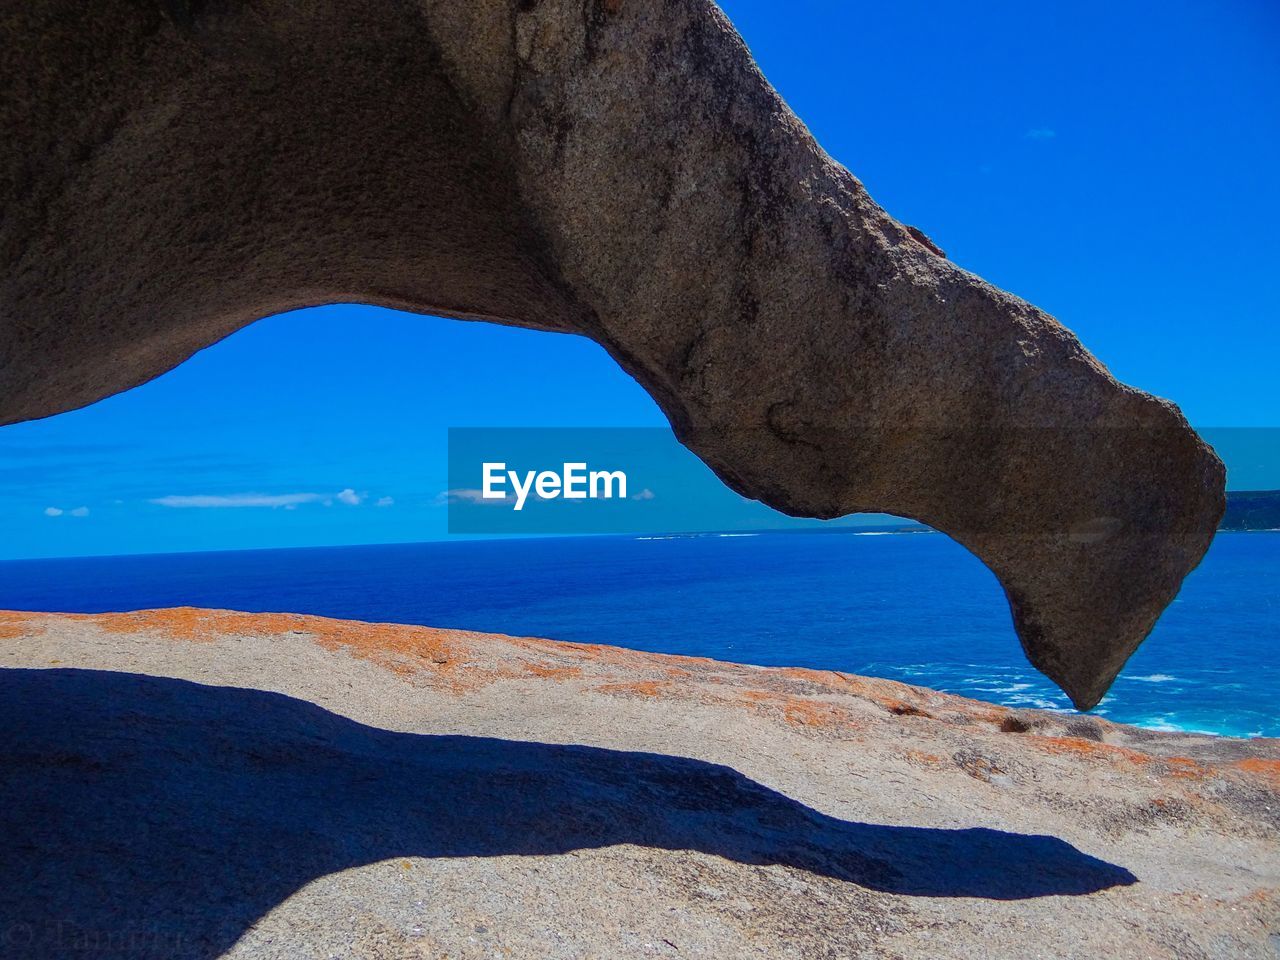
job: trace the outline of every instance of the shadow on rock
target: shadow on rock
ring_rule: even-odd
[[[724,766],[674,756],[472,737],[404,734],[362,725],[309,703],[278,694],[112,672],[53,669],[0,671],[0,836],[0,953],[7,957],[60,958],[65,956],[214,957],[229,948],[253,922],[306,883],[339,870],[391,858],[546,855],[619,844],[697,851],[751,865],[783,865],[880,891],[918,896],[1010,899],[1088,893],[1136,881],[1128,871],[1091,857],[1057,838],[979,829],[945,830],[849,822],[821,814]]]

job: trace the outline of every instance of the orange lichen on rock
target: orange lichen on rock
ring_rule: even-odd
[[[943,714],[969,722],[1000,724],[1010,712],[1007,708],[937,691],[926,691],[902,682],[883,678],[866,677],[837,671],[822,671],[809,668],[779,668],[770,672],[840,695],[853,695],[880,706],[898,716],[916,716],[933,719],[942,719]]]
[[[800,681],[806,684],[845,694],[852,694],[876,703],[882,703],[890,699],[899,699],[910,695],[911,687],[897,681],[849,674],[838,671],[826,671],[799,667],[779,668],[775,671],[778,675]]]
[[[88,621],[105,631],[116,633],[154,633],[175,640],[194,642],[210,642],[224,637],[306,635],[326,649],[343,649],[358,657],[372,661],[402,675],[427,667],[437,672],[452,668],[466,656],[467,650],[461,639],[465,634],[419,626],[340,620],[310,615],[242,612],[179,607],[166,609],[104,614],[68,615],[73,619]]]
[[[724,704],[734,705],[761,716],[779,718],[793,726],[809,728],[851,727],[858,725],[854,715],[840,706],[820,700],[757,687],[740,688],[722,676],[700,677],[687,673],[692,682],[653,679],[609,682],[593,687],[596,691],[612,695],[633,696],[649,699],[681,699],[717,705]],[[695,683],[699,679],[707,681],[704,687]]]
[[[596,687],[597,691],[610,694],[656,698],[663,696],[670,688],[671,684],[660,681],[646,680],[644,681],[620,682],[607,683]]]
[[[1280,785],[1280,759],[1276,759],[1256,757],[1252,757],[1236,761],[1233,766],[1236,770],[1275,781]]]
[[[834,705],[818,701],[787,698],[782,707],[784,718],[789,724],[810,727],[830,727],[847,723],[850,719],[848,712]]]
[[[1239,898],[1237,902],[1242,903],[1253,903],[1268,904],[1280,898],[1280,893],[1273,889],[1263,888],[1260,887],[1253,890],[1249,893]],[[1262,761],[1269,763],[1275,763],[1279,761]]]
[[[1032,736],[1027,738],[1027,742],[1049,753],[1144,766],[1151,763],[1153,759],[1150,755],[1129,748],[1076,737],[1056,736]]]
[[[763,689],[752,688],[740,690],[720,699],[738,703],[758,714],[779,716],[791,725],[812,728],[856,725],[855,718],[848,710],[826,701]]]
[[[485,636],[500,636],[506,645],[532,653],[562,658],[569,657],[579,661],[588,661],[605,665],[637,665],[659,661],[668,667],[679,664],[697,670],[724,664],[710,658],[671,654],[654,654],[602,644],[594,644],[534,637],[499,635],[480,635]]]
[[[1062,755],[1071,755],[1085,759],[1105,761],[1120,768],[1144,768],[1173,779],[1190,780],[1201,780],[1213,775],[1215,768],[1184,756],[1157,757],[1131,748],[1077,737],[1059,736],[1029,736],[1026,741],[1045,751]]]
[[[910,763],[927,766],[941,766],[949,763],[948,758],[932,753],[922,751],[915,749],[907,749],[903,755]]]
[[[2,611],[0,615],[0,639],[15,639],[31,632],[35,616],[18,612]]]
[[[1209,769],[1191,758],[1176,756],[1163,759],[1166,775],[1179,779],[1202,779],[1210,773]]]
[[[527,663],[523,665],[523,670],[530,675],[546,679],[554,679],[559,680],[576,679],[582,676],[583,672],[582,668],[578,667],[552,665],[535,663]]]

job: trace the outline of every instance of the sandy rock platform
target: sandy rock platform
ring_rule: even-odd
[[[893,682],[804,669],[769,669],[544,640],[293,616],[179,609],[89,616],[0,613],[0,956],[7,958],[479,958],[502,957],[1271,958],[1280,956],[1280,743],[1155,733],[1084,717],[1010,710]]]

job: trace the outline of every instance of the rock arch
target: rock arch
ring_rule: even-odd
[[[661,404],[679,438],[735,489],[792,514],[825,517],[872,509],[916,517],[954,536],[984,560],[1004,584],[1027,657],[1084,708],[1094,705],[1206,550],[1223,508],[1223,467],[1173,405],[1119,384],[1056,320],[949,263],[926,237],[880,210],[855,178],[826,155],[762,77],[733,28],[710,0],[407,0],[403,3],[214,0],[10,0],[4,5],[0,161],[0,423],[49,416],[140,384],[252,320],[297,306],[346,300],[586,335],[601,343]]]

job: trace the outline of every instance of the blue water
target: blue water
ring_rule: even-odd
[[[798,665],[888,677],[1013,706],[1071,709],[1067,699],[1024,661],[999,584],[970,553],[940,534],[781,533],[462,542],[0,563],[0,609],[91,612],[188,605],[255,611],[283,611],[549,637],[769,665]],[[1280,534],[1222,534],[1095,713],[1117,720],[1151,727],[1280,737],[1280,671],[1275,658],[1280,629]]]

